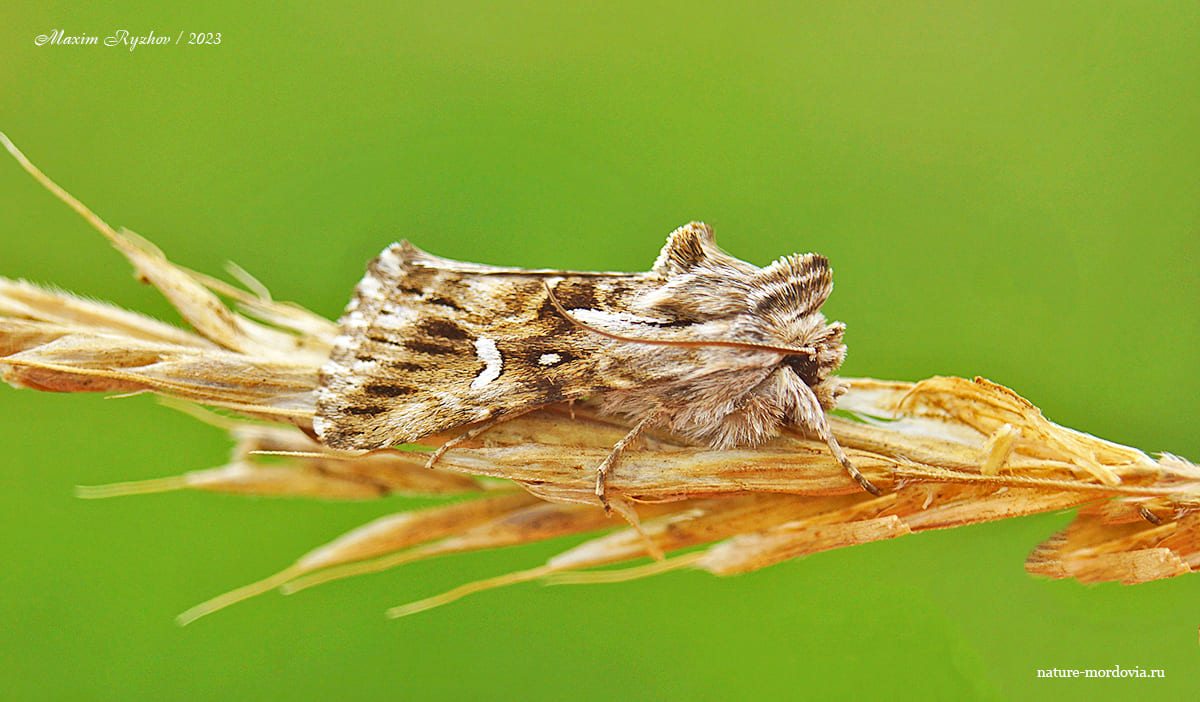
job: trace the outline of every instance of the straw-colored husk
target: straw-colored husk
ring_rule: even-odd
[[[252,281],[252,293],[176,266],[143,239],[113,229],[46,178],[0,134],[0,141],[28,171],[87,219],[176,307],[192,329],[187,331],[132,312],[18,281],[0,279],[0,375],[13,386],[59,392],[156,393],[230,433],[236,443],[229,464],[172,478],[81,489],[82,497],[98,497],[175,489],[339,499],[371,499],[391,495],[472,496],[437,507],[384,516],[308,553],[275,575],[212,600],[181,615],[181,623],[278,586],[288,593],[320,583],[438,556],[584,533],[606,532],[539,565],[389,611],[399,617],[481,589],[540,577],[565,582],[605,582],[689,567],[721,575],[745,572],[810,553],[922,531],[1082,506],[1073,524],[1032,551],[1026,570],[1049,577],[1136,583],[1188,573],[1200,565],[1200,468],[1172,455],[1159,458],[1054,424],[1014,391],[982,379],[935,377],[916,383],[852,379],[832,428],[854,463],[884,494],[878,498],[862,491],[820,442],[788,434],[758,448],[720,450],[691,446],[671,435],[653,433],[619,460],[607,484],[629,526],[606,515],[594,495],[595,469],[629,428],[584,404],[550,406],[503,424],[449,450],[429,469],[424,451],[388,450],[356,455],[327,449],[313,440],[314,389],[336,325],[297,306],[273,301]],[[657,560],[626,570],[592,570],[649,557]],[[255,421],[214,414],[195,405],[216,407]],[[447,434],[423,440],[431,448],[456,437]]]

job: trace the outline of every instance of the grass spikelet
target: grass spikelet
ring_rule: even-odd
[[[90,499],[187,489],[265,496],[343,500],[407,494],[458,498],[439,506],[381,517],[298,558],[278,572],[181,613],[182,624],[278,587],[285,592],[432,558],[580,534],[593,538],[551,558],[544,565],[488,579],[388,610],[389,617],[407,616],[485,590],[536,579],[559,584],[616,582],[690,567],[718,575],[747,572],[818,551],[1032,513],[1080,508],[1073,523],[1032,551],[1026,570],[1047,577],[1139,583],[1193,572],[1200,564],[1200,469],[1175,455],[1154,459],[1141,451],[1055,424],[1016,392],[981,378],[932,377],[917,383],[855,378],[839,404],[845,416],[830,420],[836,439],[867,478],[885,491],[878,497],[864,493],[820,442],[788,434],[756,449],[721,450],[698,447],[663,432],[647,434],[644,447],[627,450],[606,481],[634,529],[606,516],[594,493],[594,473],[579,467],[599,465],[628,429],[585,403],[545,407],[448,445],[435,469],[427,469],[424,451],[388,450],[357,454],[331,450],[313,440],[314,393],[336,326],[297,305],[274,301],[262,284],[235,268],[246,290],[177,266],[155,247],[129,232],[117,231],[47,178],[0,133],[0,142],[31,175],[88,221],[177,308],[192,329],[183,329],[119,308],[17,281],[0,279],[0,376],[14,386],[54,392],[155,393],[228,434],[235,442],[228,464],[175,477],[79,488],[79,496]],[[423,440],[433,448],[458,437],[434,435]],[[651,556],[662,560],[613,570]],[[235,417],[196,408],[217,407]]]

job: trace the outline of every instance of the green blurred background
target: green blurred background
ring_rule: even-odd
[[[731,253],[760,264],[792,251],[818,250],[833,260],[837,288],[826,310],[849,325],[846,374],[913,380],[936,374],[982,375],[1017,389],[1058,422],[1133,446],[1200,459],[1195,421],[1200,385],[1200,6],[1193,2],[500,3],[446,1],[254,4],[60,1],[6,7],[0,33],[0,125],[46,172],[108,220],[148,236],[180,264],[214,273],[232,259],[258,276],[278,296],[336,317],[368,259],[400,236],[443,256],[526,267],[645,270],[670,230],[692,218],[708,221]],[[727,580],[689,571],[617,586],[509,587],[398,622],[383,619],[383,609],[476,579],[535,565],[579,539],[440,560],[281,598],[270,594],[180,630],[172,617],[192,604],[269,573],[350,528],[418,501],[340,504],[181,493],[85,503],[73,497],[73,486],[161,476],[222,463],[228,447],[222,434],[144,398],[60,396],[0,388],[0,693],[7,699],[405,699],[778,699],[795,697],[1065,699],[1175,695],[1196,688],[1200,615],[1195,576],[1131,587],[1033,579],[1021,568],[1028,551],[1071,520],[1064,512],[838,550]],[[96,234],[7,159],[0,159],[0,274],[45,282],[175,320],[175,315]],[[117,48],[34,45],[54,29],[105,36],[123,28],[135,33],[221,32],[221,45]],[[1037,668],[1163,667],[1166,680],[1036,680]]]

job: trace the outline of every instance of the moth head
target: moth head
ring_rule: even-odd
[[[820,309],[833,290],[832,273],[828,260],[816,252],[782,257],[763,269],[728,255],[717,246],[711,228],[702,223],[693,222],[672,232],[651,271],[662,278],[662,283],[640,296],[639,306],[679,321],[701,323],[715,320],[729,323],[734,336],[761,346],[811,350],[806,354],[787,354],[781,364],[809,387],[820,385],[842,363],[846,350],[842,340],[844,324],[827,322]]]
[[[809,386],[813,387],[825,381],[843,362],[846,352],[846,345],[842,342],[845,326],[839,322],[826,324],[822,315],[820,329],[814,330],[812,334],[801,340],[804,348],[812,349],[811,353],[785,355],[780,366],[788,369]]]
[[[817,352],[811,355],[801,354],[785,356],[776,374],[783,373],[788,379],[787,384],[798,392],[802,391],[801,383],[810,391],[824,410],[828,411],[836,406],[838,397],[846,391],[848,384],[836,377],[832,376],[832,372],[840,365],[845,355],[845,346],[838,341],[824,344],[817,347]]]
[[[823,379],[821,372],[822,368],[814,355],[796,354],[784,357],[783,365],[791,371],[809,386],[815,385]]]

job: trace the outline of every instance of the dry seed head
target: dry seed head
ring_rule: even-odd
[[[543,566],[499,577],[389,611],[399,617],[490,587],[543,578],[553,582],[608,582],[689,567],[721,575],[751,570],[809,553],[917,532],[1085,505],[1071,526],[1033,551],[1026,568],[1036,574],[1093,581],[1140,582],[1192,572],[1200,562],[1200,468],[1169,454],[1156,461],[1139,451],[1053,424],[1015,392],[986,380],[936,377],[917,383],[853,379],[839,405],[857,418],[831,420],[833,434],[868,479],[891,490],[878,498],[860,491],[822,445],[790,434],[751,451],[697,448],[676,436],[650,431],[644,449],[630,450],[608,478],[609,488],[633,501],[642,529],[618,528],[597,505],[590,470],[628,429],[585,404],[545,407],[446,451],[437,469],[423,469],[423,456],[397,451],[350,454],[322,447],[311,439],[317,377],[336,332],[334,324],[295,305],[273,301],[263,287],[239,272],[250,292],[174,265],[159,250],[130,232],[117,232],[42,174],[0,133],[0,143],[42,184],[93,224],[181,312],[191,332],[134,313],[17,281],[0,279],[0,374],[13,386],[68,392],[153,393],[276,424],[253,423],[198,411],[197,416],[231,433],[236,445],[228,465],[160,480],[80,489],[87,498],[186,488],[264,495],[366,500],[391,494],[472,495],[471,500],[381,518],[307,554],[281,572],[187,611],[181,623],[278,586],[287,591],[428,558],[582,533],[611,531],[554,557]],[[618,572],[585,570],[642,559],[650,549],[667,555],[664,560]],[[422,439],[433,447],[456,437],[447,435]],[[228,307],[222,298],[232,300],[258,322]]]

